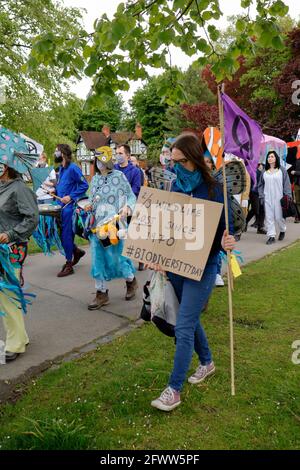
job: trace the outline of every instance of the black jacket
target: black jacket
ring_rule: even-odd
[[[293,176],[293,180],[296,185],[300,186],[300,159],[297,159],[295,165],[296,166],[292,169],[296,172],[295,173]]]

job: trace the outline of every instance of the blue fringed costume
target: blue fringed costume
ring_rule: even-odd
[[[120,172],[116,170],[112,170],[107,176],[96,174],[92,179],[89,199],[92,206],[95,217],[95,224],[99,227],[105,222],[114,217],[126,205],[132,210],[134,209],[136,198],[132,191],[129,183],[124,175]],[[122,255],[124,241],[120,240],[118,244],[109,246],[105,248],[99,239],[96,234],[91,234],[90,238],[92,254],[92,266],[91,273],[92,277],[99,281],[108,281],[117,278],[132,279],[135,273],[135,269],[131,260]]]

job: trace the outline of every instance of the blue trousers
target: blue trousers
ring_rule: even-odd
[[[221,275],[222,269],[222,258],[221,253],[220,251],[218,255],[217,268],[217,274]]]
[[[180,304],[176,327],[175,326],[176,348],[173,371],[169,380],[169,386],[177,391],[181,391],[189,369],[194,349],[197,354],[202,365],[207,365],[212,361],[212,357],[204,330],[200,323],[200,313],[208,300],[215,283],[217,268],[217,256],[209,259],[203,274],[201,281],[195,281],[170,273],[168,275],[178,298]]]
[[[70,204],[64,208],[61,212],[61,220],[62,224],[61,233],[61,239],[62,245],[64,249],[67,262],[68,261],[72,261],[74,251],[76,246],[75,247],[74,241],[75,235],[73,231],[72,223],[72,219],[74,207],[73,204]]]

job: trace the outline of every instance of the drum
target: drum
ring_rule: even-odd
[[[79,200],[78,200],[76,204],[80,209],[84,209],[87,205],[90,205],[89,198],[83,198]]]
[[[52,216],[58,218],[60,217],[62,206],[61,206],[57,204],[53,204],[49,203],[51,204],[39,204],[38,206],[39,214],[45,216]]]

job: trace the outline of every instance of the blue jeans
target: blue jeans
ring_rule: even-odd
[[[217,271],[217,257],[213,257],[207,264],[200,282],[189,279],[170,273],[168,275],[180,303],[179,312],[175,329],[176,347],[173,370],[168,385],[177,391],[181,391],[189,369],[194,349],[197,354],[202,365],[207,365],[212,361],[212,357],[204,330],[200,323],[200,314],[208,300],[215,283]]]
[[[222,259],[221,252],[219,252],[217,260],[217,274],[221,275],[222,265]]]

